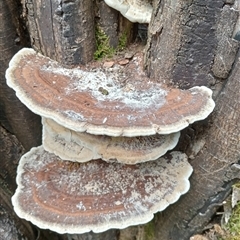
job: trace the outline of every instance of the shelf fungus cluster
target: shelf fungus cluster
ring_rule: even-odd
[[[177,201],[180,196],[189,190],[189,177],[192,172],[192,168],[188,162],[186,154],[178,152],[165,153],[176,146],[182,129],[194,122],[206,118],[212,111],[214,107],[211,90],[205,87],[195,87],[188,90],[174,89],[149,80],[142,69],[142,55],[137,52],[125,67],[113,65],[110,70],[94,63],[72,69],[66,69],[56,62],[30,49],[25,48],[19,51],[11,60],[6,75],[8,85],[15,90],[18,97],[30,110],[42,116],[43,132],[43,145],[32,149],[21,158],[18,168],[17,179],[18,188],[12,199],[15,211],[21,217],[27,219],[41,228],[47,228],[60,233],[83,233],[88,231],[101,232],[111,228],[124,228],[131,225],[142,224],[151,220],[154,213],[164,210],[168,205]]]

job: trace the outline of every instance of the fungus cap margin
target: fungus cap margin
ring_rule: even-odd
[[[65,160],[80,162],[85,162],[94,159],[100,158],[108,162],[115,161],[127,164],[134,164],[154,160],[164,155],[168,151],[174,148],[177,144],[180,136],[180,132],[164,135],[155,134],[155,135],[135,137],[112,137],[104,135],[94,135],[87,133],[76,132],[66,128],[58,124],[54,121],[46,118],[42,118],[43,130],[43,147],[48,151],[55,154]]]
[[[142,77],[143,73],[133,79],[129,79],[127,85],[123,86],[111,75],[110,77],[100,69],[99,72],[89,72],[80,68],[70,69],[64,69],[61,65],[54,61],[37,53],[32,49],[25,49],[19,51],[12,59],[6,72],[7,84],[16,91],[17,96],[31,111],[44,117],[51,118],[61,125],[73,130],[81,132],[85,131],[92,134],[115,136],[137,136],[152,135],[157,133],[162,134],[167,134],[179,131],[196,121],[204,119],[213,111],[215,104],[212,98],[212,91],[206,87],[194,87],[188,90],[183,90],[165,87],[161,84],[152,82],[146,77]],[[103,95],[96,87],[99,82],[106,85],[103,86],[108,89],[109,95]],[[139,63],[133,58],[133,66],[139,71]]]
[[[188,179],[192,172],[192,167],[188,162],[185,154],[178,152],[173,152],[169,155],[159,159],[159,161],[154,161],[130,166],[116,163],[110,164],[100,160],[75,165],[66,161],[62,161],[53,154],[46,152],[41,146],[32,149],[21,158],[17,172],[17,181],[18,187],[12,199],[14,209],[18,216],[31,222],[41,228],[48,229],[60,233],[82,233],[91,231],[98,232],[102,232],[112,228],[117,228],[121,229],[133,225],[144,224],[152,219],[154,213],[164,210],[168,205],[177,201],[181,195],[187,192],[190,186]]]

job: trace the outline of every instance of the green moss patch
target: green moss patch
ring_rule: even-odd
[[[110,46],[109,42],[109,38],[99,26],[97,26],[96,29],[96,43],[97,49],[94,54],[94,58],[95,60],[99,60],[106,57],[109,58],[113,56],[115,52],[115,50],[114,48]]]

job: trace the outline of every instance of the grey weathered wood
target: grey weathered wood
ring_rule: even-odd
[[[95,49],[95,37],[94,14],[94,8],[93,1],[85,0],[78,0],[74,1],[64,0],[59,1],[57,0],[25,0],[25,10],[28,23],[28,27],[32,46],[44,55],[49,57],[63,64],[68,65],[84,64],[92,60]]]
[[[40,117],[35,115],[22,104],[15,95],[15,92],[7,86],[5,76],[5,72],[8,66],[8,64],[13,55],[23,46],[26,46],[28,37],[26,36],[24,31],[23,24],[19,16],[20,16],[19,2],[12,0],[5,0],[0,2],[0,121],[2,125],[17,137],[26,150],[30,149],[33,146],[38,146],[41,142],[41,126]]]
[[[118,44],[118,32],[119,28],[118,24],[119,14],[115,9],[111,8],[103,1],[99,1],[98,6],[99,17],[99,26],[103,31],[109,38],[109,45],[112,47],[116,48]]]
[[[240,55],[238,55],[236,61],[233,71],[226,85],[216,101],[216,107],[207,127],[204,132],[204,136],[205,143],[204,147],[198,155],[190,162],[193,167],[194,172],[191,178],[191,187],[189,192],[185,195],[174,205],[169,207],[168,209],[158,216],[158,230],[156,234],[156,239],[161,236],[164,239],[188,239],[193,234],[202,230],[205,224],[207,224],[216,210],[222,203],[231,189],[231,185],[234,179],[240,178],[240,171],[236,168],[232,167],[233,164],[240,164],[240,143],[239,139],[240,133],[240,96],[239,92],[240,86]]]
[[[115,49],[119,47],[119,41],[123,36],[126,40],[126,46],[133,42],[135,40],[136,36],[136,30],[137,24],[131,22],[127,19],[122,16],[119,12],[114,9],[110,7],[103,1],[96,0],[96,4],[95,8],[97,13],[96,14],[96,20],[97,24],[104,33],[109,39],[109,46],[115,48]]]
[[[218,0],[212,1],[206,0],[182,1],[165,1],[154,0],[155,6],[154,15],[149,27],[149,36],[146,57],[146,65],[149,76],[153,77],[158,81],[176,85],[182,88],[187,88],[198,85],[204,85],[209,86],[215,83],[217,77],[227,78],[227,77],[238,48],[238,43],[231,39],[238,12],[232,8],[231,4],[224,7],[225,0]],[[228,66],[226,70],[220,69],[224,63],[217,61],[222,55]],[[212,74],[212,67],[215,69]],[[212,65],[215,60],[215,66]],[[218,55],[215,55],[217,50]]]
[[[217,36],[217,40],[218,42],[216,51],[213,64],[212,65],[212,71],[214,76],[218,78],[225,79],[227,78],[232,68],[232,64],[234,63],[236,55],[236,53],[239,47],[239,41],[235,40],[233,35],[235,28],[235,24],[237,21],[239,13],[237,10],[232,7],[228,5],[225,5],[222,10],[220,17],[218,21],[216,34]]]

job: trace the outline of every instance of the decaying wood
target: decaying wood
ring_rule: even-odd
[[[33,146],[38,146],[41,142],[41,128],[40,117],[34,114],[21,103],[15,95],[15,92],[7,86],[5,78],[5,72],[8,66],[8,64],[13,55],[23,46],[27,46],[27,38],[25,34],[21,20],[19,17],[20,15],[19,5],[17,1],[11,0],[6,1],[0,1],[0,37],[1,41],[0,48],[0,113],[0,122],[7,130],[16,135],[16,136],[27,151]]]
[[[95,37],[94,14],[93,1],[85,0],[70,1],[64,0],[59,1],[57,0],[25,0],[25,12],[28,22],[28,26],[32,47],[43,54],[65,65],[75,65],[80,63],[83,64],[92,60],[95,49]]]
[[[225,5],[222,9],[220,17],[217,24],[216,34],[217,38],[217,46],[215,55],[213,63],[211,69],[213,73],[214,76],[221,79],[226,79],[228,76],[232,68],[232,64],[234,63],[235,59],[236,53],[239,47],[239,42],[234,39],[235,24],[237,21],[239,13],[237,10],[232,7],[228,5]]]
[[[193,165],[194,172],[191,178],[191,187],[189,192],[180,199],[175,205],[171,206],[165,211],[157,216],[157,226],[156,239],[179,239],[188,239],[193,234],[202,230],[204,226],[212,217],[218,207],[222,205],[223,201],[229,193],[231,189],[231,185],[235,179],[239,178],[240,174],[238,169],[234,168],[234,164],[240,164],[240,121],[240,96],[239,92],[240,86],[240,57],[238,54],[233,71],[226,85],[219,96],[216,102],[216,107],[207,127],[205,130],[204,147],[194,159],[189,162]]]
[[[149,27],[149,35],[147,47],[146,61],[146,65],[149,76],[154,78],[158,81],[177,85],[183,88],[187,88],[198,85],[202,85],[209,86],[214,84],[218,77],[226,78],[228,75],[235,57],[239,45],[237,41],[232,39],[233,29],[237,21],[238,13],[234,8],[232,3],[224,5],[225,1],[221,0],[211,1],[207,0],[203,1],[202,0],[188,1],[183,0],[179,1],[162,1],[154,0],[155,5],[152,20]]]
[[[126,46],[134,41],[134,39],[136,36],[136,26],[138,25],[131,22],[127,19],[122,16],[119,12],[112,8],[107,5],[104,1],[96,0],[96,23],[104,33],[109,39],[109,43],[110,47],[117,48],[119,47],[119,42],[121,41],[121,38],[125,40],[126,40]]]
[[[116,48],[118,44],[118,20],[119,16],[118,12],[114,9],[109,7],[104,1],[97,1],[98,9],[98,14],[96,14],[99,18],[99,26],[108,37],[109,39],[109,45],[112,47]]]

